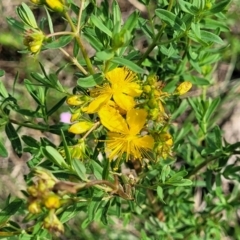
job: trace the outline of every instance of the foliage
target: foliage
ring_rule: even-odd
[[[77,239],[95,239],[101,235],[100,230],[95,233],[87,232],[93,221],[108,233],[109,239],[115,239],[112,227],[115,221],[122,221],[124,226],[134,224],[137,232],[136,239],[220,239],[228,235],[238,240],[238,231],[233,231],[235,220],[229,223],[228,218],[233,216],[239,205],[239,190],[236,184],[231,192],[225,192],[222,188],[223,179],[240,182],[238,160],[229,164],[229,158],[239,152],[240,143],[230,144],[223,140],[221,129],[217,125],[214,117],[222,101],[220,97],[212,97],[207,94],[207,89],[214,85],[213,72],[229,45],[220,37],[229,31],[226,19],[226,12],[229,8],[230,0],[157,1],[143,0],[139,1],[146,11],[145,15],[135,10],[123,23],[121,9],[116,1],[104,1],[99,5],[93,0],[72,1],[52,0],[32,0],[17,7],[18,20],[10,17],[6,20],[10,26],[18,30],[24,37],[22,54],[32,54],[34,61],[39,62],[39,70],[33,71],[28,78],[24,79],[24,87],[32,99],[28,109],[22,107],[14,93],[9,93],[1,81],[0,86],[0,121],[15,153],[20,157],[25,153],[30,153],[31,157],[27,163],[31,173],[25,176],[27,187],[24,193],[25,198],[8,197],[0,216],[1,237],[11,237],[15,236],[19,239],[54,239],[62,234],[71,239],[78,235]],[[47,71],[45,66],[39,60],[42,53],[49,50],[61,52],[69,64]],[[60,136],[60,145],[46,137],[37,138],[21,133],[22,127]],[[75,83],[72,90],[60,81],[59,74],[71,66],[74,70]],[[70,122],[51,122],[53,115],[64,108],[65,102],[71,114]],[[54,16],[61,17],[72,30],[55,31]],[[137,49],[138,34],[143,35],[148,44],[147,49]],[[45,10],[45,16],[37,21],[33,10],[37,7]],[[117,226],[118,239],[127,239],[132,233],[126,233]],[[7,157],[8,152],[2,140],[0,144],[0,157]],[[71,219],[77,221],[78,230],[72,229],[73,235],[69,229]],[[86,41],[96,52],[91,58],[86,48]],[[195,202],[197,192],[201,192],[201,207]],[[21,226],[13,216],[24,215]],[[52,105],[52,94],[60,96],[57,103]],[[190,95],[196,88],[201,92],[198,96]],[[2,77],[5,71],[0,71]]]

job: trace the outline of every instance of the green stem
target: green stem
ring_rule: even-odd
[[[49,126],[43,125],[34,125],[32,124],[19,122],[14,119],[9,119],[10,122],[19,126],[24,127],[25,127],[38,130],[43,131],[49,131]]]
[[[88,56],[87,52],[83,44],[79,35],[78,29],[75,26],[72,21],[72,20],[68,14],[69,13],[65,13],[65,16],[71,27],[73,32],[74,32],[74,35],[77,42],[81,50],[83,57],[85,60],[88,70],[91,73],[89,74],[94,74],[94,72],[92,64],[89,57]]]
[[[166,23],[163,23],[161,27],[161,28],[157,34],[154,38],[152,42],[149,46],[145,53],[144,53],[142,57],[137,63],[139,65],[145,60],[152,51],[157,45],[157,43],[161,37],[164,30],[167,25]],[[173,5],[173,1],[175,0],[169,0],[169,4],[167,10],[170,11],[171,11]]]
[[[80,9],[79,12],[77,26],[76,33],[79,33],[80,35],[80,29],[81,23],[82,13],[85,1],[86,0],[82,0],[81,3]]]
[[[83,74],[88,75],[88,73],[80,64],[77,59],[69,55],[64,49],[60,48],[59,49],[65,56],[69,58],[72,62]]]
[[[204,161],[197,166],[190,172],[188,174],[186,177],[187,178],[191,178],[195,175],[203,168],[209,164],[211,162],[219,158],[219,156],[215,156],[210,158],[209,158]]]
[[[47,38],[60,35],[74,35],[74,33],[72,32],[67,32],[69,31],[63,32],[65,31],[62,31],[58,32],[49,34],[46,36]]]

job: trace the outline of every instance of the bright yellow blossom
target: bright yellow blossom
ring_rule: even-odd
[[[97,87],[91,91],[91,95],[96,97],[89,105],[87,109],[87,113],[91,113],[98,112],[101,107],[106,104],[112,99],[113,99],[118,106],[123,110],[128,111],[134,107],[135,105],[134,97],[139,97],[142,92],[140,85],[135,82],[136,78],[136,74],[126,68],[119,67],[105,74],[105,76],[108,81],[103,87]]]
[[[127,161],[131,155],[135,158],[141,159],[142,157],[147,155],[147,151],[152,150],[154,145],[154,140],[152,136],[148,135],[141,136],[140,132],[145,124],[146,122],[147,112],[143,109],[132,109],[127,112],[126,119],[124,119],[120,113],[116,109],[109,106],[110,105],[105,105],[100,109],[98,113],[102,124],[110,131],[107,136],[108,136],[108,140],[106,142],[106,147],[107,153],[109,150],[109,159],[111,160],[116,157],[120,158],[125,152]]]

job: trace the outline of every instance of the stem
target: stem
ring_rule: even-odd
[[[211,162],[219,158],[219,156],[215,156],[211,158],[209,158],[207,159],[194,168],[191,172],[190,171],[186,177],[187,178],[191,178],[199,172],[200,170]]]
[[[62,53],[72,61],[72,62],[83,74],[88,75],[88,73],[79,63],[76,58],[73,57],[68,54],[63,48],[59,48]]]
[[[82,140],[86,139],[88,135],[100,125],[100,124],[99,120],[98,122],[96,122],[90,130],[83,136],[81,140]]]
[[[49,34],[46,36],[47,38],[59,35],[73,35],[73,32],[67,32],[69,31],[63,32],[65,31],[62,31],[58,32]]]
[[[83,44],[79,35],[78,29],[75,26],[72,21],[72,20],[68,14],[69,13],[65,13],[65,16],[71,27],[74,34],[76,40],[81,50],[82,55],[85,60],[88,70],[91,73],[89,74],[94,74],[94,72],[92,64],[89,58],[86,50]]]
[[[17,121],[14,119],[9,119],[10,122],[19,126],[24,127],[25,127],[38,130],[43,131],[49,131],[49,127],[45,125],[46,126],[40,125],[35,125],[26,123],[22,123]]]
[[[81,23],[82,13],[85,1],[86,0],[82,0],[81,3],[80,9],[79,12],[77,25],[76,32],[77,33],[81,34],[80,33],[80,29]]]
[[[137,63],[139,65],[145,60],[152,51],[157,45],[157,43],[162,35],[162,34],[164,30],[167,25],[166,23],[163,23],[161,27],[161,28],[158,33],[155,37],[152,42],[149,46],[145,53],[144,53],[142,57]],[[167,10],[170,11],[171,11],[173,5],[173,1],[175,0],[169,0],[169,4]]]

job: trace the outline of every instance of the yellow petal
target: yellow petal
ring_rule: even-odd
[[[80,134],[85,132],[89,130],[93,125],[93,123],[85,121],[83,122],[79,122],[72,125],[68,130],[70,132],[76,134]]]
[[[100,109],[98,113],[102,124],[109,130],[115,132],[123,133],[124,134],[128,134],[129,130],[125,120],[118,111],[114,108],[109,106],[110,105],[105,105]]]
[[[141,95],[142,91],[139,84],[138,84],[134,82],[130,82],[132,83],[125,84],[125,85],[122,91],[123,92],[126,94],[127,94],[133,97],[137,97]]]
[[[139,147],[142,148],[150,150],[153,149],[154,145],[154,141],[153,137],[149,135],[145,135],[145,136],[139,138],[134,141],[134,144]]]
[[[90,103],[88,107],[86,112],[89,113],[94,113],[98,111],[102,106],[103,105],[105,104],[111,99],[112,95],[108,93],[104,94],[102,94],[100,95]]]
[[[135,106],[135,102],[133,98],[125,94],[121,93],[117,94],[114,94],[113,97],[114,100],[119,106],[121,108],[124,110],[128,111],[134,107]]]
[[[131,110],[127,112],[127,116],[126,120],[129,126],[130,133],[131,135],[135,135],[139,133],[143,127],[146,122],[147,113],[146,110],[142,109],[131,109]]]

